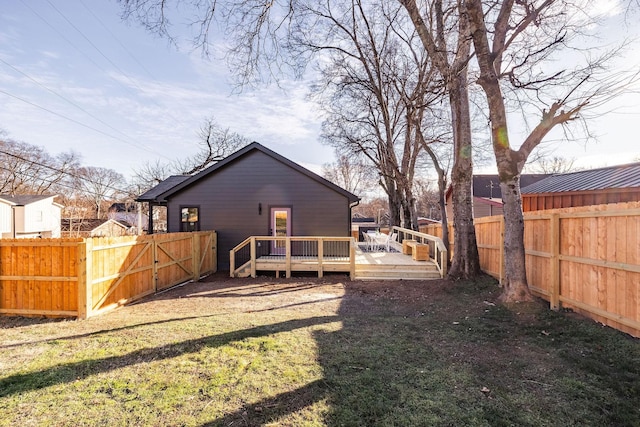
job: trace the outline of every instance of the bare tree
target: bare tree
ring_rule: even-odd
[[[436,0],[419,3],[415,0],[398,0],[405,8],[419,35],[423,46],[444,82],[451,112],[454,148],[454,161],[451,176],[455,233],[454,238],[455,250],[449,275],[452,278],[471,278],[480,274],[480,266],[473,220],[471,183],[473,174],[472,157],[472,139],[468,81],[468,64],[471,57],[471,41],[468,35],[469,23],[466,14],[461,11],[462,1],[448,1]]]
[[[549,157],[543,156],[538,158],[533,162],[529,162],[525,167],[530,173],[551,174],[561,174],[576,171],[581,169],[574,166],[576,159],[574,158],[567,158],[559,156],[555,156]]]
[[[532,300],[526,277],[524,242],[524,225],[520,192],[520,174],[530,154],[554,127],[574,122],[588,105],[596,105],[616,95],[624,87],[620,75],[607,77],[605,64],[616,53],[611,51],[571,70],[550,70],[543,66],[555,51],[570,46],[572,39],[591,19],[587,9],[588,3],[555,0],[533,1],[497,1],[469,0],[464,4],[471,26],[471,32],[480,73],[478,81],[486,96],[489,112],[492,140],[504,203],[505,228],[504,245],[506,264],[502,300],[508,302]],[[543,105],[539,121],[517,149],[512,147],[507,121],[508,113],[504,90],[532,93],[535,100]],[[637,79],[637,74],[624,76],[627,82]]]
[[[199,152],[192,156],[166,163],[158,161],[146,163],[134,171],[134,180],[135,194],[139,194],[153,187],[171,175],[191,175],[199,172],[250,143],[248,139],[241,135],[217,124],[214,118],[207,118],[198,133],[198,144],[200,148]]]
[[[336,161],[333,163],[325,163],[322,167],[322,173],[323,177],[337,185],[354,194],[358,195],[369,190],[375,183],[375,175],[370,164],[364,160],[361,156],[341,153],[336,150]]]
[[[323,124],[323,138],[325,142],[342,150],[366,156],[379,175],[381,187],[389,197],[391,224],[417,229],[416,201],[413,191],[415,169],[422,151],[417,135],[427,120],[427,107],[442,96],[439,84],[433,78],[433,70],[421,47],[410,22],[400,16],[401,7],[387,2],[364,2],[353,0],[334,5],[330,3],[304,7],[305,12],[296,23],[292,44],[296,49],[309,50],[323,55],[320,67],[322,78],[315,86],[315,92],[327,117]]]
[[[54,156],[48,153],[44,148],[30,144],[3,138],[0,142],[0,193],[9,194],[54,194],[65,191],[69,184],[69,176],[79,165],[79,156],[74,152],[64,153]]]
[[[182,160],[178,160],[171,166],[174,170],[186,175],[194,174],[203,170],[244,146],[248,145],[250,141],[242,135],[232,131],[228,128],[223,128],[216,122],[214,118],[208,118],[201,127],[198,135],[199,139],[200,151],[194,156]]]
[[[93,206],[95,210],[95,218],[102,218],[104,213],[106,213],[106,208],[105,204],[112,202],[121,197],[125,194],[124,187],[126,182],[123,176],[119,173],[111,169],[96,167],[83,167],[77,170],[77,174],[83,193],[93,202]]]

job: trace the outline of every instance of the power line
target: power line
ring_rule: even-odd
[[[104,58],[124,76],[125,76],[132,85],[142,92],[145,92],[139,85],[112,61],[79,29],[58,9],[48,0],[50,6],[76,31]],[[43,22],[60,37],[77,51],[98,69],[103,71],[103,67],[96,62],[81,49],[50,23],[49,21],[23,0],[20,0],[22,4]],[[125,85],[120,81],[111,76],[110,78],[132,96],[137,98],[137,94],[132,91],[131,88]],[[183,124],[170,114],[165,112],[166,116],[171,118],[176,123],[180,125]],[[93,130],[97,130],[89,126],[80,123],[72,119],[71,121]],[[66,118],[60,114],[55,113],[39,106],[38,107],[56,115]],[[152,103],[161,108],[164,108],[155,101],[151,99]],[[153,153],[159,155],[158,153],[144,147],[145,150]],[[169,158],[160,154],[160,156],[168,160],[172,160]],[[21,98],[9,94],[9,95],[26,102]],[[129,143],[121,139],[115,138],[122,142]],[[27,102],[31,105],[37,106],[33,103]],[[99,131],[101,133],[111,137],[103,132]]]
[[[0,153],[16,158],[20,160],[52,170],[62,174],[68,175],[73,178],[89,182],[96,185],[102,186],[109,189],[122,193],[128,193],[128,190],[125,190],[101,183],[92,180],[86,177],[48,165],[32,160],[23,157],[0,149]],[[10,172],[15,172],[3,166],[0,166],[1,168]],[[59,185],[65,186],[72,189],[77,190],[77,188],[62,184]],[[57,182],[51,181],[47,181],[51,183],[55,183]],[[44,177],[40,179],[45,180]]]
[[[137,57],[129,50],[125,44],[120,41],[120,40],[89,7],[85,4],[83,0],[78,0],[83,6],[91,15],[110,35],[120,46],[153,80],[157,80],[157,78],[147,69],[143,63],[139,61]]]
[[[132,78],[116,64],[105,54],[103,53],[101,49],[90,40],[72,21],[67,18],[65,14],[60,11],[50,0],[46,0],[49,5],[75,30],[99,53],[102,57],[125,77],[126,77],[128,81],[140,91],[144,93],[144,89],[139,86],[136,81]],[[171,119],[178,124],[182,124],[176,118],[168,114]],[[159,107],[161,108],[163,107],[152,99],[151,101]]]
[[[172,160],[171,159],[163,155],[156,152],[149,148],[140,145],[136,145],[131,142],[105,132],[101,130],[64,115],[62,114],[41,106],[25,99],[0,89],[0,93],[4,94],[27,104],[74,123],[81,126],[99,133],[103,135],[114,139],[124,143],[154,154],[161,156],[168,160]]]
[[[64,96],[49,88],[24,72],[0,58],[0,62],[26,77],[38,85],[46,90],[62,99],[104,125],[126,137],[129,137],[122,132],[91,113],[79,105],[70,100]]]

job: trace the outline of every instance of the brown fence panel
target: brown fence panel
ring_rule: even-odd
[[[199,241],[200,263],[199,271],[201,276],[207,274],[215,273],[217,270],[217,237],[216,233],[210,232],[200,232],[196,234]]]
[[[427,225],[423,225],[418,228],[420,232],[438,237],[442,239],[442,224],[429,224]],[[449,258],[451,260],[454,252],[454,229],[453,224],[449,223],[448,225],[449,237],[449,248],[448,252]]]
[[[491,217],[486,217],[475,220],[476,237],[481,269],[487,273],[501,280],[503,276],[503,263],[502,265],[503,251],[502,237],[503,233],[503,218],[500,216],[493,216]]]
[[[2,239],[0,247],[0,313],[18,315],[41,315],[54,317],[77,316],[78,310],[78,279],[77,275],[78,247],[82,243],[82,239]]]
[[[549,296],[551,292],[551,257],[552,253],[551,236],[551,226],[552,218],[548,215],[542,216],[529,216],[525,221],[524,236],[525,254],[527,269],[527,280],[531,289],[541,295]],[[502,238],[500,243],[502,246]]]
[[[125,237],[110,237],[86,239],[89,295],[90,306],[88,312],[89,316],[145,296],[155,292],[154,259],[154,236],[127,236]]]
[[[531,290],[537,295],[550,301],[552,307],[557,308],[561,304],[602,323],[636,336],[640,336],[640,202],[624,203],[530,212],[524,214],[525,224],[524,239],[526,255],[527,277]],[[505,262],[503,254],[496,258],[496,245],[502,246],[502,232],[495,227],[503,217],[480,218],[475,221],[481,266],[484,271],[498,278],[503,277],[495,270]]]
[[[572,213],[563,210],[559,213],[560,235],[559,252],[560,300],[564,306],[569,307],[598,321],[636,336],[640,336],[640,204],[635,202],[625,204],[597,206],[592,211],[578,210]]]
[[[156,266],[157,288],[158,291],[166,289],[175,285],[192,279],[198,274],[195,269],[198,265],[198,256],[195,251],[194,238],[195,233],[172,233],[154,235],[156,244]]]
[[[197,280],[202,276],[216,271],[217,245],[216,232],[183,233],[84,239],[34,239],[0,240],[0,314],[27,315],[36,315],[85,318],[183,282],[190,280]]]

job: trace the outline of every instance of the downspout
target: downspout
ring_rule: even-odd
[[[360,204],[360,199],[359,199],[356,201],[351,203],[350,202],[348,216],[349,214],[348,223],[348,235],[351,236],[352,236],[352,209]]]

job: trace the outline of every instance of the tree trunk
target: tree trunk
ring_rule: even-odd
[[[520,189],[520,175],[516,173],[500,183],[504,205],[504,248],[505,264],[505,280],[503,284],[503,291],[500,299],[504,302],[520,302],[533,300],[527,283],[525,263],[524,234],[524,225]]]
[[[446,178],[444,172],[441,168],[438,168],[438,182],[439,204],[441,215],[442,237],[443,242],[448,254],[448,258],[450,258],[449,231],[448,228],[448,220],[446,212]]]
[[[472,209],[472,183],[473,169],[472,165],[471,130],[466,68],[455,76],[450,84],[449,94],[454,134],[454,162],[452,170],[452,196],[454,220],[454,254],[448,276],[452,279],[470,279],[480,275],[480,267]]]

